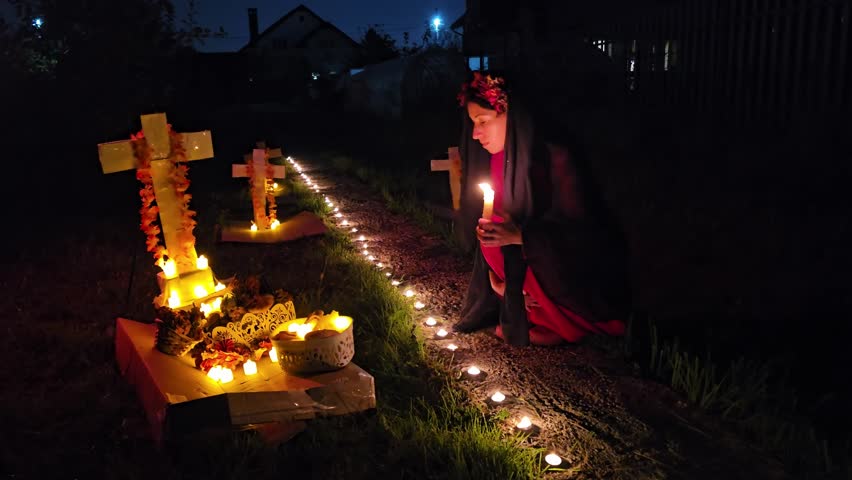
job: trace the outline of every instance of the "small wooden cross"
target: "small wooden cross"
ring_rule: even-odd
[[[457,211],[460,210],[461,180],[462,178],[462,165],[458,147],[448,147],[449,160],[445,160],[441,159],[437,160],[431,160],[431,171],[449,171],[449,178],[453,205],[453,209]]]
[[[259,197],[260,201],[254,205],[254,214],[255,224],[260,228],[266,228],[270,225],[265,225],[262,219],[266,217],[266,201],[267,183],[274,178],[283,179],[286,175],[285,166],[271,165],[272,174],[272,178],[267,177],[268,158],[282,157],[281,149],[266,149],[264,142],[258,142],[258,148],[254,149],[252,155],[246,154],[244,158],[247,164],[249,160],[253,163],[251,185],[253,199]],[[244,164],[234,164],[232,167],[232,177],[236,178],[243,177],[249,177],[249,170],[248,165]]]
[[[184,229],[182,225],[182,207],[170,177],[174,167],[166,116],[163,112],[158,114],[140,115],[144,137],[152,151],[151,172],[156,202],[159,209],[159,218],[165,241],[165,247],[168,252],[179,252],[179,235]],[[104,174],[136,169],[137,163],[130,140],[98,144],[99,156]],[[182,139],[187,161],[213,158],[212,137],[210,131],[182,133]],[[193,245],[186,254],[190,257],[177,262],[177,270],[179,274],[187,273],[196,270],[197,255]]]

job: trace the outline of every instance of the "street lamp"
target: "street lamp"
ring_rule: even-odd
[[[438,33],[439,29],[440,25],[441,27],[442,22],[441,18],[439,16],[435,16],[432,21],[432,24],[434,28],[436,33]]]

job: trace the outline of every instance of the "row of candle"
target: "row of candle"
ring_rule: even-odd
[[[479,184],[484,193],[483,212],[482,218],[491,218],[493,211],[494,190],[487,184]],[[351,225],[340,210],[328,196],[324,196],[324,200],[327,206],[333,210],[333,217],[339,220],[339,226],[346,227]],[[365,258],[372,263],[377,259],[369,251],[367,238],[362,234],[355,239],[360,243],[360,249]],[[301,166],[290,157],[286,158],[294,166],[308,186],[313,188],[315,192],[319,193],[318,185],[312,182],[309,176],[303,173]],[[519,431],[529,431],[533,426],[532,420],[527,416],[523,416],[515,425]],[[558,454],[551,452],[544,457],[547,464],[553,466],[561,465],[563,460]],[[481,368],[471,364],[465,371],[472,378],[478,378],[482,373]],[[498,390],[493,393],[490,398],[493,403],[500,404],[506,400],[506,395]],[[424,324],[429,327],[437,327],[438,321],[432,316],[425,318]],[[439,328],[434,335],[440,339],[444,339],[449,336],[449,332],[443,328]],[[413,289],[407,287],[403,292],[403,296],[410,299],[417,295]],[[417,299],[414,304],[415,310],[423,310],[426,305]],[[446,347],[449,351],[454,352],[459,348],[456,344],[450,343]],[[392,286],[401,286],[401,281],[391,278]],[[353,234],[358,233],[358,229],[354,226],[348,231]],[[375,265],[380,269],[384,268],[383,262],[379,262]],[[392,277],[392,272],[384,272],[387,277]]]
[[[208,377],[219,383],[224,384],[228,383],[234,380],[233,371],[229,368],[218,365],[216,365],[209,370],[207,374]],[[257,374],[257,363],[250,359],[242,364],[243,371],[246,376],[251,376]],[[276,363],[278,362],[278,358],[276,349],[273,345],[269,352],[269,357],[271,362]]]

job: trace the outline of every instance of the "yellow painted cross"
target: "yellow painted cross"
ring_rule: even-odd
[[[285,178],[286,171],[284,166],[275,165],[271,165],[272,177],[267,177],[268,158],[274,158],[283,156],[280,149],[269,149],[265,148],[265,144],[258,142],[258,148],[254,149],[252,155],[246,154],[244,158],[246,162],[252,161],[252,177],[251,181],[252,189],[252,198],[257,198],[261,200],[254,205],[254,214],[255,224],[260,228],[269,228],[262,219],[266,218],[266,202],[267,182],[275,178],[281,179]],[[232,177],[236,178],[241,177],[249,177],[249,169],[247,164],[234,164],[232,167]]]
[[[168,252],[180,252],[178,239],[184,228],[182,224],[182,206],[171,178],[174,167],[166,117],[164,113],[141,115],[141,120],[144,137],[152,152],[151,171],[156,202],[159,209],[159,218],[165,241],[165,247]],[[100,160],[104,174],[136,169],[138,165],[133,152],[132,142],[128,140],[98,144]],[[210,131],[182,133],[183,145],[185,149],[187,161],[213,158],[212,138]],[[196,270],[197,255],[193,246],[187,251],[188,257],[177,263],[178,275]]]
[[[449,178],[453,205],[453,209],[457,211],[460,210],[460,198],[461,190],[462,168],[461,160],[458,147],[448,147],[449,160],[431,160],[431,171],[449,171]]]

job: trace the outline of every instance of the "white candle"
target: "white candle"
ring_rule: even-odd
[[[484,198],[482,218],[489,220],[491,219],[493,213],[494,191],[488,183],[482,183],[478,185],[483,191],[483,200]]]
[[[197,258],[196,263],[196,268],[199,270],[204,270],[208,268],[209,264],[208,259],[203,255],[202,255]]]
[[[208,371],[207,376],[217,382],[220,380],[222,371],[222,367],[218,365],[213,367]]]
[[[352,233],[357,233],[358,231],[358,229],[353,227],[351,230]]]
[[[219,381],[223,384],[231,382],[234,379],[232,370],[228,368],[222,368],[221,373],[221,375]]]
[[[550,453],[545,457],[545,461],[550,465],[553,466],[557,466],[561,464],[562,460],[560,456],[554,453]]]
[[[479,375],[481,372],[481,371],[478,367],[474,366],[472,366],[467,369],[467,373],[470,375],[475,376]]]
[[[362,242],[366,241],[366,239],[364,235],[360,235],[358,239],[358,240]]]
[[[274,346],[270,349],[269,354],[271,362],[276,363],[278,362],[278,357],[276,348]]]
[[[414,308],[418,310],[425,308],[425,304],[419,301],[416,301],[414,305]]]
[[[414,296],[415,294],[414,290],[408,289],[404,292],[405,297],[410,298]]]
[[[202,298],[207,296],[208,295],[208,291],[202,286],[201,285],[197,285],[196,287],[195,285],[193,292],[196,298]]]
[[[257,374],[257,365],[254,361],[249,359],[243,364],[243,368],[245,375],[250,376],[248,375],[253,375]]]
[[[386,277],[390,277],[391,276],[391,272],[387,272],[385,273]]]
[[[349,224],[348,220],[346,220],[344,219],[341,223],[342,226],[348,226]]]
[[[454,344],[450,343],[446,348],[450,350],[450,351],[454,351],[457,350],[458,347]]]
[[[445,337],[448,335],[448,331],[442,328],[443,329],[438,330],[437,335],[437,336],[441,337]]]
[[[368,258],[368,260],[372,262],[375,261],[375,257],[371,255],[369,255]]]
[[[377,265],[378,268],[381,269],[384,267],[384,266],[382,262],[378,262]]]
[[[252,221],[252,223],[250,229],[253,233],[254,232],[258,231],[258,228],[256,224]]]
[[[177,269],[175,261],[173,259],[169,259],[163,263],[161,267],[163,271],[166,278],[171,278],[175,277],[177,273]]]
[[[173,291],[170,296],[168,300],[168,303],[169,307],[173,309],[179,307],[181,303],[180,299],[176,291]]]
[[[437,324],[437,320],[436,319],[432,317],[428,317],[425,321],[425,324],[428,326],[434,326]]]
[[[276,229],[280,224],[279,220],[276,219],[271,222],[270,227],[272,229]]]
[[[497,403],[499,403],[505,400],[505,396],[502,392],[498,391],[497,391],[491,396],[491,400]]]
[[[525,416],[524,416],[517,425],[516,425],[518,429],[525,430],[529,429],[532,425],[532,423],[529,417]]]

